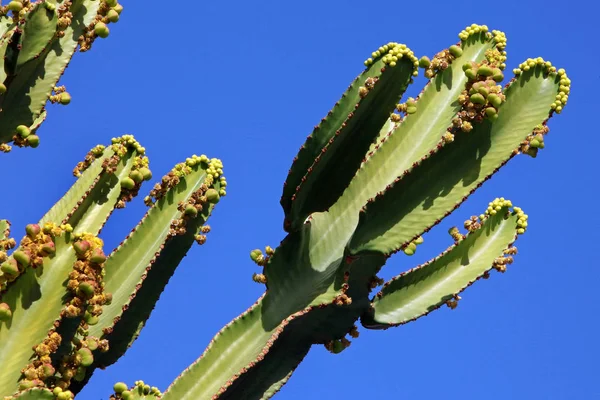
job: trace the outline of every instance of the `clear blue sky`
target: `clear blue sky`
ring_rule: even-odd
[[[0,207],[16,228],[37,220],[72,184],[71,170],[92,146],[130,132],[146,147],[156,178],[193,153],[222,158],[229,185],[228,194],[209,222],[213,229],[205,246],[193,248],[166,289],[142,335],[122,360],[105,371],[98,371],[78,400],[107,399],[114,382],[142,380],[163,390],[189,364],[199,356],[215,332],[254,302],[264,289],[250,280],[255,268],[248,255],[254,247],[276,246],[284,236],[279,196],[290,164],[302,142],[363,67],[361,62],[379,45],[393,40],[408,44],[418,56],[432,54],[456,42],[459,30],[474,22],[507,32],[509,70],[528,57],[541,56],[566,69],[572,81],[572,94],[564,112],[551,120],[547,145],[538,158],[517,157],[428,236],[413,258],[397,255],[382,272],[387,279],[441,252],[452,242],[446,229],[483,210],[494,197],[508,197],[530,214],[530,229],[518,242],[520,253],[507,273],[469,287],[456,311],[444,308],[414,323],[384,332],[363,330],[349,349],[336,357],[317,345],[277,398],[286,400],[340,396],[350,399],[390,397],[410,399],[600,399],[598,377],[600,350],[598,245],[600,222],[597,211],[599,162],[596,150],[600,79],[595,16],[600,9],[593,1],[538,1],[472,2],[453,1],[397,2],[337,1],[177,2],[123,0],[125,10],[106,41],[99,40],[91,53],[77,54],[62,80],[74,99],[69,107],[49,106],[49,118],[39,132],[42,143],[38,149],[18,150],[0,159],[5,181]],[[108,248],[113,248],[139,220],[145,209],[141,199],[114,214],[103,235]]]

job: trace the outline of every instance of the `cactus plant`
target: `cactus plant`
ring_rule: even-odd
[[[78,179],[60,201],[46,213],[38,223],[27,225],[19,246],[10,236],[10,223],[0,220],[0,365],[4,366],[0,379],[0,396],[13,396],[17,398],[46,398],[71,399],[77,383],[86,381],[94,368],[114,362],[135,339],[174,270],[193,243],[204,243],[209,226],[204,225],[216,204],[206,196],[209,191],[224,197],[226,184],[220,160],[196,155],[179,164],[156,184],[144,201],[150,208],[141,221],[114,251],[106,255],[99,234],[108,218],[136,196],[144,181],[152,178],[144,148],[130,135],[113,139],[111,146],[95,146],[73,170]],[[194,215],[185,211],[194,207]],[[130,179],[134,185],[124,185]],[[16,247],[10,256],[6,252]]]
[[[268,399],[280,390],[314,344],[324,345],[333,355],[344,351],[358,335],[357,321],[368,329],[387,329],[418,319],[443,306],[456,309],[464,289],[493,272],[505,273],[517,252],[514,241],[527,230],[528,215],[506,198],[493,199],[481,214],[465,220],[463,233],[457,226],[449,230],[452,245],[435,258],[385,282],[377,276],[389,257],[397,253],[412,256],[424,242],[423,235],[445,218],[506,163],[520,154],[535,157],[544,144],[549,117],[561,112],[568,100],[571,82],[563,70],[540,58],[528,59],[513,71],[514,77],[502,87],[506,66],[506,35],[475,23],[459,33],[460,42],[430,57],[418,58],[406,45],[392,42],[380,47],[365,62],[365,68],[301,147],[285,182],[280,202],[285,214],[283,225],[287,235],[277,248],[253,249],[249,258],[261,268],[251,278],[266,287],[265,293],[246,311],[219,331],[199,359],[185,370],[164,393],[138,380],[131,388],[124,382],[115,383],[113,399]],[[194,240],[203,244],[208,228],[202,226],[214,206],[226,192],[219,160],[193,156],[166,175],[144,200],[152,208],[128,238],[106,257],[98,234],[108,216],[136,194],[142,181],[151,178],[142,147],[129,136],[115,139],[112,147],[95,147],[74,171],[79,178],[71,190],[36,224],[27,226],[19,247],[8,257],[6,251],[17,246],[9,236],[9,223],[0,221],[0,240],[2,263],[0,307],[0,363],[6,371],[0,378],[0,393],[15,399],[68,399],[80,391],[96,368],[113,364],[135,339],[173,271]],[[428,81],[418,97],[399,102],[421,67]],[[382,285],[376,296],[370,293]]]
[[[13,148],[9,143],[21,147],[38,147],[40,138],[35,133],[46,118],[46,106],[47,102],[65,105],[70,103],[71,97],[64,86],[57,86],[59,80],[76,50],[83,52],[88,51],[97,37],[106,37],[108,30],[107,24],[119,20],[113,16],[123,9],[116,1],[94,0],[17,0],[0,7],[0,55],[4,61],[0,72],[0,152],[8,152]],[[104,26],[99,34],[97,26]]]
[[[294,160],[285,183],[281,202],[285,215],[283,227],[289,233],[277,248],[254,249],[249,257],[263,269],[252,276],[255,281],[266,284],[266,292],[249,309],[218,332],[201,357],[181,374],[163,394],[162,400],[221,399],[266,399],[278,392],[313,345],[321,344],[334,354],[350,346],[350,339],[358,336],[357,320],[367,329],[386,329],[413,321],[444,305],[452,309],[457,306],[463,289],[494,271],[505,272],[516,254],[515,239],[526,231],[528,215],[504,197],[491,201],[483,213],[465,220],[466,234],[457,228],[450,229],[453,245],[437,257],[384,283],[377,275],[389,257],[397,253],[412,255],[423,242],[423,235],[442,220],[513,157],[523,154],[535,157],[548,132],[547,121],[554,114],[561,112],[569,97],[570,81],[565,71],[540,58],[525,60],[514,72],[514,77],[501,87],[506,67],[506,37],[501,31],[488,31],[487,26],[471,25],[459,34],[460,41],[432,57],[417,58],[405,44],[389,43],[377,49],[365,63],[366,67],[308,138]],[[420,66],[429,80],[419,96],[398,103]],[[371,298],[370,291],[383,284],[379,292]]]

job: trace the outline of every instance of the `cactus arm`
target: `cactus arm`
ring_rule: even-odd
[[[363,326],[373,329],[383,329],[412,321],[440,307],[491,270],[496,259],[511,247],[517,236],[517,222],[519,218],[517,213],[509,214],[509,207],[504,206],[495,215],[487,216],[479,228],[471,232],[463,239],[432,260],[400,275],[387,282],[381,291],[372,302],[372,309],[361,318]]]
[[[179,208],[179,203],[188,201],[196,192],[201,191],[203,186],[219,188],[219,182],[214,182],[211,174],[198,163],[193,166],[189,174],[181,178],[178,184],[172,188],[158,201],[154,204],[140,223],[131,233],[109,256],[105,264],[105,289],[114,295],[111,305],[105,307],[98,324],[90,328],[90,334],[100,337],[103,329],[112,328],[115,318],[120,318],[123,312],[123,308],[127,308],[134,297],[139,285],[144,285],[143,280],[157,261],[159,266],[174,270],[184,253],[178,255],[177,251],[189,249],[199,228],[210,213],[210,205],[195,217],[188,222],[189,228],[184,235],[170,236],[173,221],[181,218],[182,214]],[[157,282],[149,281],[149,289],[156,282],[158,293],[152,292],[152,296],[158,296],[164,286],[158,282],[168,279],[169,273],[165,270],[166,276],[157,276]],[[137,323],[143,322],[142,315],[140,315]],[[155,302],[147,304],[151,308]]]
[[[79,43],[79,39],[96,16],[102,2],[97,0],[73,0],[70,11],[73,15],[72,22],[64,31],[64,37],[55,37],[52,41],[38,57],[23,64],[17,74],[9,76],[6,86],[8,90],[0,99],[2,110],[0,114],[0,143],[7,143],[11,141],[17,126],[22,125],[30,126],[43,110],[54,87],[63,73],[65,68],[70,61]]]
[[[52,41],[56,34],[58,19],[58,15],[54,6],[54,9],[47,7],[46,3],[41,2],[34,5],[31,11],[26,15],[25,19],[20,27],[22,31],[20,39],[20,48],[17,60],[17,71],[23,64],[40,56],[40,55]]]
[[[463,63],[482,61],[486,52],[495,48],[495,40],[482,33],[470,36],[461,42],[463,54],[454,60],[447,69],[438,72],[428,83],[417,99],[417,113],[407,115],[399,124],[389,120],[381,131],[380,140],[368,153],[367,158],[342,196],[327,212],[314,214],[312,219],[329,228],[324,235],[345,236],[348,240],[358,223],[358,213],[368,200],[387,187],[390,182],[428,154],[431,150],[435,149],[461,107],[456,100],[465,86],[467,79],[462,69]],[[322,240],[319,246],[328,246],[322,251],[330,251],[326,240]]]
[[[551,113],[550,106],[559,92],[559,76],[545,74],[546,66],[537,66],[518,76],[505,90],[506,102],[500,106],[499,117],[493,124],[488,119],[476,125],[470,133],[458,133],[454,142],[444,146],[401,176],[395,184],[369,202],[360,216],[360,221],[349,245],[353,255],[362,251],[379,251],[387,254],[397,250],[437,223],[459,205],[486,180],[518,152],[519,147],[537,125],[545,122]]]
[[[302,179],[291,199],[291,211],[286,217],[293,231],[305,222],[306,217],[314,212],[325,211],[338,199],[352,179],[364,158],[365,154],[378,135],[382,126],[395,108],[400,98],[412,80],[413,73],[416,72],[416,59],[410,50],[403,46],[404,55],[393,67],[380,61],[370,67],[381,71],[376,80],[369,82],[360,82],[363,96],[320,153]],[[391,48],[400,51],[402,45],[396,45]],[[342,164],[345,168],[338,168]]]
[[[55,238],[56,255],[44,258],[43,268],[35,269],[28,267],[12,282],[7,282],[6,288],[0,295],[0,301],[8,304],[12,311],[11,320],[0,325],[0,364],[10,366],[10,370],[0,376],[0,396],[13,394],[20,375],[20,370],[27,365],[32,353],[31,348],[41,342],[60,314],[67,298],[65,284],[76,260],[72,247],[69,243],[70,234],[66,233]],[[123,192],[118,177],[128,173],[134,162],[134,152],[121,148],[120,152],[125,154],[118,161],[114,175],[104,172],[101,164],[109,159],[112,153],[108,150],[95,162],[100,162],[100,168],[93,163],[67,193],[40,221],[41,227],[48,223],[71,224],[76,233],[86,231],[93,235],[98,234]],[[10,345],[17,340],[20,346]],[[115,144],[115,148],[121,145]]]
[[[9,19],[1,22],[3,23],[0,26],[1,31],[0,40],[0,60],[4,60],[12,37],[16,28],[16,24],[11,20],[13,19]],[[10,67],[6,68],[8,63],[9,65],[11,60],[6,60],[4,64],[0,66],[0,83],[5,83],[7,76],[7,69],[10,70]]]
[[[48,331],[63,309],[66,292],[64,284],[67,277],[72,270],[76,257],[69,243],[70,237],[69,233],[55,238],[56,253],[54,257],[45,259],[43,269],[45,273],[38,277],[39,269],[35,270],[31,268],[26,269],[1,297],[1,301],[9,305],[12,312],[12,318],[0,324],[0,364],[5,369],[0,376],[0,396],[9,396],[16,391],[21,369],[27,365],[32,355],[32,347],[40,343],[46,336]]]
[[[375,78],[380,76],[381,72],[381,68],[385,65],[381,59],[375,61],[375,63],[360,74],[350,85],[339,101],[336,103],[330,112],[314,129],[300,149],[297,156],[295,157],[283,187],[283,192],[280,202],[286,215],[290,212],[293,195],[316,158],[327,145],[330,140],[335,137],[335,133],[361,100],[359,90],[361,85],[369,78]]]
[[[56,398],[52,391],[44,388],[33,388],[31,389],[23,390],[14,395],[7,398],[9,400],[56,400]]]

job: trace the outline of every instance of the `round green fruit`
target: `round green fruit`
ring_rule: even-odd
[[[18,250],[13,253],[13,258],[24,268],[28,267],[30,265],[31,259],[30,255],[26,253],[23,251]]]
[[[33,148],[37,148],[39,145],[40,141],[39,136],[35,135],[30,135],[27,139],[27,144],[28,142],[29,146]]]
[[[109,35],[110,31],[106,24],[102,22],[98,22],[94,27],[94,31],[96,35],[102,38],[107,38]]]
[[[127,178],[122,179],[121,183],[121,187],[127,190],[130,190],[134,188],[135,186],[135,181],[129,177],[125,177]]]
[[[22,138],[27,138],[31,133],[30,129],[27,126],[23,125],[19,125],[16,129],[16,133]]]
[[[107,19],[111,22],[114,23],[118,22],[118,21],[120,17],[118,12],[113,9],[110,9],[106,15]]]
[[[127,390],[128,388],[128,386],[123,382],[117,382],[113,387],[114,392],[117,394],[121,394]]]
[[[139,171],[142,175],[144,180],[148,181],[149,180],[152,178],[152,174],[150,170],[150,169],[143,167],[144,168],[140,168]]]
[[[6,321],[10,319],[12,315],[12,312],[8,304],[4,303],[0,303],[0,321]]]
[[[482,76],[489,76],[493,75],[493,71],[489,66],[485,65],[481,65],[478,69],[478,74]]]
[[[459,46],[453,45],[449,47],[449,51],[451,55],[457,58],[461,56],[463,54],[463,50]]]
[[[20,1],[10,1],[8,5],[7,4],[7,9],[13,12],[13,13],[17,13],[21,11],[22,10],[24,6],[23,5]]]
[[[216,190],[211,188],[206,191],[206,197],[209,202],[214,204],[218,203],[220,199],[220,195],[219,194]]]
[[[71,96],[68,92],[64,92],[60,94],[59,99],[60,104],[65,105],[66,105],[70,104],[71,100]]]
[[[470,96],[470,101],[475,104],[485,104],[486,100],[484,96],[478,93],[477,93]]]
[[[143,174],[139,171],[132,171],[129,176],[135,183],[141,183],[144,179]]]

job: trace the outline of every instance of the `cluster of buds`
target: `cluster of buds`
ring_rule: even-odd
[[[88,25],[86,31],[78,40],[81,52],[88,51],[97,37],[106,38],[110,35],[110,31],[107,24],[118,22],[123,8],[121,4],[119,4],[117,0],[103,0],[99,8],[96,16],[89,26]]]
[[[81,337],[75,336],[71,343],[71,351],[60,360],[58,370],[60,373],[60,378],[54,382],[54,393],[57,398],[62,394],[66,400],[73,398],[67,396],[70,391],[66,390],[71,385],[71,381],[74,380],[79,382],[84,380],[86,376],[87,368],[93,364],[94,360],[93,352],[97,350],[104,352],[108,351],[108,341],[105,339],[100,340],[94,337],[88,336],[87,332],[81,332]]]
[[[53,87],[55,88],[53,90],[54,94],[49,96],[49,101],[54,104],[59,103],[57,104],[66,105],[70,104],[71,100],[71,96],[66,90],[65,86],[61,86],[57,87]]]
[[[126,203],[130,201],[135,197],[136,197],[143,182],[152,179],[152,174],[149,168],[149,160],[147,156],[139,155],[134,158],[133,165],[129,175],[120,181],[121,187],[121,191],[119,200],[116,205],[116,208],[124,208]]]
[[[140,398],[146,396],[153,396],[159,398],[163,395],[157,387],[151,387],[142,381],[136,381],[134,387],[130,389],[128,387],[125,383],[121,382],[116,383],[113,388],[115,395],[111,395],[110,400],[131,400],[135,398]]]
[[[255,249],[250,252],[250,257],[258,266],[265,267],[270,259],[276,251],[271,247],[266,245],[265,250],[266,255],[259,249]],[[265,275],[261,273],[254,273],[252,277],[253,281],[257,283],[265,284],[267,283],[267,279]]]
[[[196,234],[195,239],[195,240],[199,245],[203,245],[206,241],[207,239],[206,234],[210,232],[210,226],[206,225],[205,225],[200,228],[200,233]]]
[[[217,191],[204,183],[185,201],[183,201],[178,204],[178,210],[182,213],[179,219],[172,220],[169,232],[169,237],[173,237],[179,235],[184,235],[186,232],[186,228],[188,221],[194,219],[203,211],[205,207],[218,203],[220,197]],[[203,235],[200,234],[196,235],[196,240],[199,244],[203,244],[207,238]],[[210,231],[210,227],[206,226],[201,228],[201,233],[207,233]]]
[[[342,338],[338,340],[332,340],[325,343],[324,346],[327,350],[333,354],[338,354],[340,353],[351,345],[351,341],[346,338]]]
[[[419,67],[425,69],[425,77],[429,78],[433,78],[438,71],[443,71],[447,69],[454,60],[462,55],[463,51],[460,45],[452,45],[447,49],[441,50],[443,51],[437,53],[431,60],[425,56],[421,57],[418,63]]]
[[[387,44],[380,47],[370,55],[372,56],[363,62],[367,67],[371,66],[376,60],[381,59],[385,65],[389,65],[391,67],[395,67],[398,61],[403,58],[407,58],[413,63],[414,67],[413,76],[418,76],[418,71],[416,68],[419,64],[419,61],[411,50],[404,44],[393,42]]]
[[[54,255],[56,251],[54,238],[66,232],[71,232],[73,228],[69,225],[65,225],[57,226],[51,223],[47,223],[42,230],[38,224],[30,224],[26,226],[26,236],[21,240],[19,248],[12,254],[12,258],[6,258],[6,253],[0,251],[0,258],[4,259],[0,267],[0,288],[4,288],[9,283],[18,278],[24,271],[27,267],[37,268],[42,266],[44,262],[44,258]],[[14,247],[14,241],[7,240],[6,245]]]
[[[368,77],[365,81],[364,86],[359,87],[359,95],[361,98],[365,98],[371,90],[372,90],[379,79],[380,78],[376,76],[374,77]]]
[[[461,297],[457,294],[455,294],[451,300],[446,301],[446,305],[451,309],[454,310],[458,305],[458,303],[461,299]]]
[[[64,31],[72,24],[73,15],[71,12],[69,7],[72,5],[72,1],[66,0],[58,9],[58,15],[59,17],[57,23],[57,29],[58,27],[57,36],[60,38],[64,37],[65,33]],[[54,4],[47,2],[44,3],[46,4]]]
[[[525,140],[515,152],[516,155],[520,152],[529,156],[536,159],[539,149],[545,148],[544,137],[549,133],[549,129],[545,124],[540,124],[536,126],[532,132]]]
[[[55,353],[61,344],[62,340],[61,336],[53,329],[52,329],[41,343],[33,347],[33,349],[36,359],[20,371],[25,378],[19,382],[19,389],[24,390],[36,387],[45,387],[46,385],[45,381],[54,377],[56,371],[52,365],[51,354]]]
[[[477,216],[471,216],[470,219],[465,221],[464,223],[464,227],[467,231],[472,232],[473,232],[481,228],[481,221],[479,217]]]
[[[498,108],[506,99],[501,86],[496,84],[504,79],[504,75],[500,69],[485,62],[481,63],[468,62],[463,65],[463,70],[469,80],[464,91],[460,94],[458,100],[463,106],[462,110],[453,121],[453,128],[468,132],[472,130],[472,121],[480,122],[485,118],[495,121],[498,117]]]
[[[103,155],[105,149],[105,145],[97,145],[88,152],[85,157],[84,160],[79,162],[73,170],[73,175],[76,177],[80,177],[81,175],[95,160]]]
[[[14,145],[18,147],[27,147],[36,148],[39,146],[40,140],[38,135],[32,133],[31,129],[25,125],[20,125],[15,128],[15,133],[12,138]]]
[[[400,113],[404,113],[406,115],[410,114],[414,114],[417,110],[417,104],[415,99],[411,97],[409,97],[405,103],[398,104],[396,107],[396,111]],[[402,120],[401,119],[400,115],[393,113],[390,118],[394,122],[399,122]]]
[[[338,306],[351,305],[352,303],[352,298],[347,295],[344,293],[342,294],[341,294],[334,299],[334,304]]]
[[[169,173],[162,178],[160,183],[155,184],[149,195],[145,197],[144,201],[147,206],[151,206],[157,201],[163,198],[169,190],[176,186],[183,178],[191,173],[197,166],[206,171],[207,175],[205,179],[205,184],[209,187],[213,186],[216,180],[219,179],[219,189],[216,193],[216,197],[211,191],[211,197],[214,197],[214,203],[219,202],[217,197],[226,196],[226,190],[227,182],[223,174],[223,163],[217,158],[210,159],[205,155],[198,156],[194,154],[191,158],[187,158],[185,162],[177,164]]]
[[[511,264],[515,261],[514,260],[512,256],[502,256],[495,259],[492,265],[493,268],[499,272],[503,273],[505,272],[507,267],[506,266]]]
[[[514,74],[518,76],[524,72],[528,71],[535,68],[542,68],[546,74],[555,75],[559,81],[559,91],[555,97],[555,101],[551,104],[551,109],[555,112],[559,114],[567,103],[570,92],[571,81],[568,77],[564,69],[557,69],[550,61],[546,61],[541,57],[533,59],[528,59],[519,65],[519,67],[513,70]]]
[[[418,237],[403,248],[403,252],[407,255],[411,256],[415,254],[418,245],[423,244],[424,240],[422,236],[418,236]]]
[[[451,227],[448,231],[448,232],[455,242],[456,243],[457,243],[463,240],[465,237],[464,235],[460,233],[459,229],[456,227]]]

